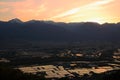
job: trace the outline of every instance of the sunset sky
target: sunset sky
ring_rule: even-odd
[[[6,21],[14,18],[18,18],[22,20],[22,21],[26,21],[34,19],[37,20],[52,20],[58,22],[91,22],[106,23],[104,22],[115,23],[120,22],[120,0],[0,0],[0,20]]]

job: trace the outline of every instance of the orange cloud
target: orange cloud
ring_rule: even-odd
[[[6,21],[9,18],[14,18],[16,17],[22,19],[24,21],[32,19],[52,20],[57,21],[71,22],[78,21],[100,21],[104,22],[108,20],[107,19],[103,19],[104,17],[107,18],[118,17],[120,12],[119,9],[119,5],[120,1],[118,0],[51,0],[53,1],[49,0],[16,0],[18,1],[13,0],[9,1],[7,0],[7,2],[5,1],[0,2],[0,13],[2,13],[2,15],[0,15],[1,19],[5,19],[5,18],[3,18],[7,15]],[[114,19],[113,21],[118,21],[118,19]],[[109,18],[108,21],[110,21]],[[3,14],[4,12],[5,14]],[[10,17],[8,17],[9,15]]]

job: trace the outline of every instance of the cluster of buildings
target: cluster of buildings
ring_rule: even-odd
[[[57,56],[62,57],[78,57],[91,58],[96,58],[100,57],[102,53],[99,51],[94,52],[88,51],[90,52],[82,51],[77,51],[73,50],[75,51],[68,50],[66,51],[65,51],[61,53],[57,54]]]
[[[62,52],[58,54],[57,55],[57,56],[62,57],[77,57],[90,58],[96,58],[105,57],[103,58],[110,56],[112,56],[108,58],[110,58],[117,59],[115,60],[120,60],[120,49],[117,49],[117,51],[115,51],[112,53],[108,53],[107,50],[103,52],[103,50],[94,50],[96,51],[90,50],[86,50],[82,51],[78,50],[67,50]],[[106,54],[107,52],[107,56]],[[105,56],[104,57],[104,55],[105,55]]]
[[[17,68],[20,70],[25,73],[29,73],[38,75],[39,76],[44,76],[46,78],[57,78],[68,77],[66,76],[70,77],[74,77],[75,76],[74,73],[80,75],[78,76],[83,76],[84,74],[88,74],[88,76],[90,72],[99,73],[105,72],[108,71],[113,70],[113,68],[109,66],[105,66],[96,68],[79,68],[71,69],[65,68],[62,66],[47,65],[43,65],[45,66],[35,66],[23,67]]]
[[[55,66],[51,65],[47,65],[45,66],[34,66],[28,67],[24,67],[18,68],[25,73],[29,73],[36,74],[41,76],[41,74],[45,76],[45,78],[61,78],[67,76],[65,75],[74,76],[71,74],[62,67],[64,66]]]

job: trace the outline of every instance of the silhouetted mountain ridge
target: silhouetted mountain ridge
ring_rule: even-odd
[[[13,19],[7,22],[0,21],[0,42],[4,43],[14,41],[19,42],[25,41],[29,41],[48,42],[80,42],[84,41],[88,42],[91,41],[95,42],[93,41],[114,42],[119,42],[120,40],[120,23],[114,24],[106,23],[101,25],[97,23],[88,22],[74,23],[65,23],[61,22],[45,21],[33,20],[25,22],[23,22],[20,20],[16,18],[17,19]]]

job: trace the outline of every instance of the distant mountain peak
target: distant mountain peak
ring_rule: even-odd
[[[20,19],[16,18],[10,20],[7,22],[14,23],[23,23]]]

